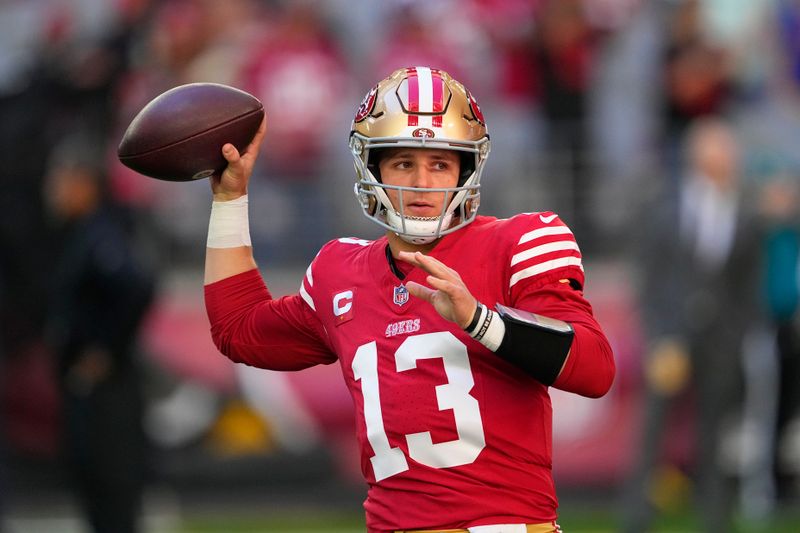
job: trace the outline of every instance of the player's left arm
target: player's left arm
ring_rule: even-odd
[[[515,360],[523,367],[529,364],[546,372],[539,378],[543,383],[559,389],[589,397],[600,397],[607,393],[613,382],[616,369],[612,350],[608,339],[594,316],[592,308],[577,285],[568,278],[552,281],[527,291],[513,303],[523,322],[527,318],[538,324],[536,328],[524,328],[508,313],[503,313],[503,321],[508,326],[503,345],[497,351],[498,355]],[[567,327],[572,333],[565,333]],[[522,341],[526,336],[529,342]]]
[[[426,280],[430,288],[411,281],[406,284],[410,293],[431,303],[443,317],[454,322],[499,356],[515,364],[546,385],[590,397],[600,397],[610,389],[615,373],[613,354],[609,342],[593,315],[590,304],[583,296],[579,286],[568,279],[554,279],[547,283],[538,283],[518,296],[514,303],[516,307],[496,306],[498,310],[493,310],[477,301],[456,271],[434,258],[418,252],[412,253],[401,252],[400,258],[421,268],[429,274]]]

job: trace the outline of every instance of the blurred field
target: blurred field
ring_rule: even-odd
[[[283,516],[270,519],[223,517],[193,520],[187,520],[180,529],[180,533],[217,533],[221,532],[242,533],[286,532],[299,533],[355,533],[364,531],[363,518],[359,515],[338,515],[301,517]],[[589,510],[583,509],[565,517],[558,521],[565,533],[612,533],[618,530],[617,514],[609,510],[595,509]],[[688,511],[662,516],[654,526],[653,533],[688,533],[700,531],[696,517]],[[759,526],[755,524],[741,524],[738,530],[744,533],[763,531],[774,533],[797,533],[800,529],[800,510],[785,512],[772,523]]]
[[[361,514],[332,514],[323,516],[316,515],[303,517],[286,515],[267,519],[260,519],[253,517],[222,517],[192,520],[187,520],[180,529],[180,533],[217,533],[221,532],[246,533],[285,532],[300,533],[355,533],[364,531],[363,520]],[[592,504],[589,508],[575,501],[568,515],[563,516],[559,521],[564,533],[612,533],[618,530],[618,520],[616,511],[611,506],[601,507]],[[653,533],[691,533],[700,531],[696,515],[685,509],[661,517],[654,525]],[[771,533],[797,533],[800,529],[800,510],[794,509],[781,513],[774,522],[761,524],[739,524],[738,531],[745,533],[767,531]]]
[[[194,505],[180,509],[168,503],[161,502],[150,506],[143,533],[357,533],[365,531],[363,515],[357,502],[351,502],[338,509],[331,506],[298,506],[294,504],[284,505],[266,502],[262,508],[251,502],[222,505],[215,503]],[[613,533],[619,531],[619,508],[615,501],[600,501],[595,494],[588,499],[581,497],[562,501],[562,516],[559,522],[565,533]],[[79,523],[73,509],[68,506],[61,506],[57,513],[50,507],[45,514],[30,509],[21,516],[12,517],[0,529],[5,533],[86,533]],[[800,508],[788,507],[778,512],[772,522],[759,524],[739,522],[734,533],[797,533],[800,529]],[[666,512],[655,521],[651,533],[693,533],[701,531],[697,516],[687,505]]]

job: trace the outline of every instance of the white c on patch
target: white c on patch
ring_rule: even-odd
[[[352,308],[353,300],[353,290],[348,290],[336,294],[333,298],[333,312],[335,316],[340,316],[348,312]]]

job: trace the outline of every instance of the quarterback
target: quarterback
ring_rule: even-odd
[[[367,483],[366,522],[369,532],[452,531],[483,533],[555,532],[558,504],[552,476],[552,412],[549,386],[595,398],[608,392],[616,372],[611,348],[583,293],[584,277],[580,250],[570,229],[553,212],[527,213],[504,219],[478,215],[481,175],[491,147],[482,111],[468,90],[444,71],[426,67],[400,68],[369,91],[353,119],[349,142],[356,168],[355,194],[365,215],[386,230],[377,241],[341,237],[326,244],[312,261],[296,294],[273,299],[254,262],[248,224],[247,185],[264,133],[264,126],[241,155],[230,143],[222,147],[228,166],[221,176],[212,178],[213,199],[206,258],[205,298],[213,338],[220,351],[234,361],[272,370],[298,370],[319,364],[338,363],[354,404],[362,472]]]

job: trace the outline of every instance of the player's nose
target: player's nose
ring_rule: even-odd
[[[421,188],[430,188],[434,186],[433,176],[430,170],[421,165],[416,165],[413,175],[412,184],[414,187]]]

